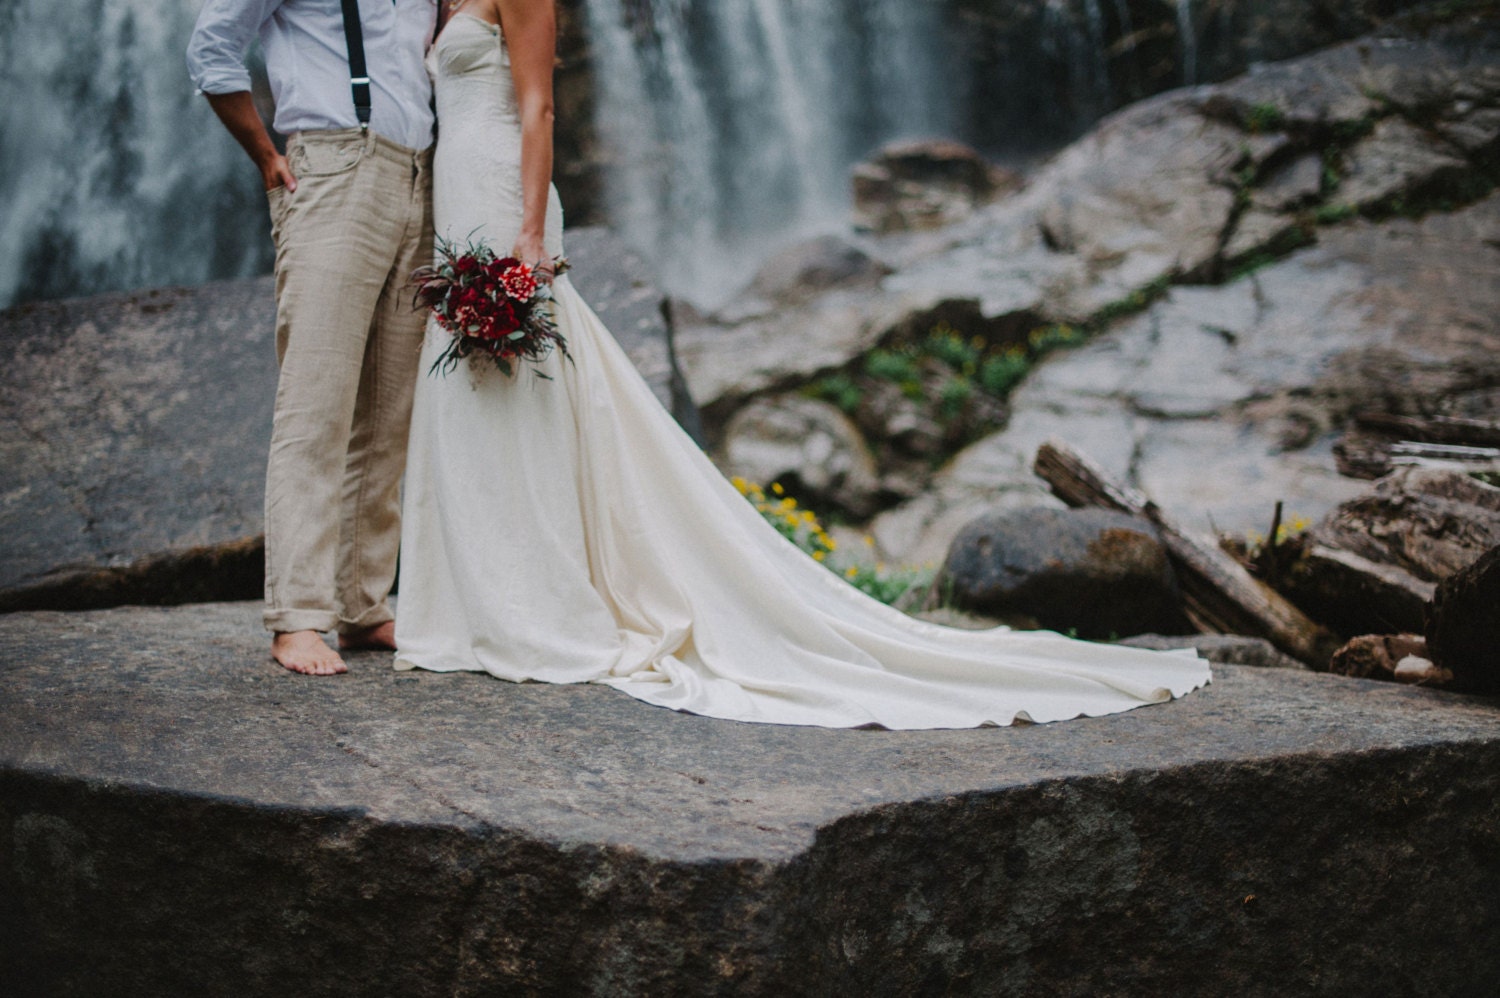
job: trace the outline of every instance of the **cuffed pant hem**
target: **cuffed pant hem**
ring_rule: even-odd
[[[353,619],[340,619],[337,623],[337,629],[341,636],[370,629],[384,623],[394,620],[394,616],[388,604],[382,602]]]
[[[309,609],[275,609],[267,608],[263,614],[263,622],[266,629],[278,633],[285,633],[308,630],[320,632],[325,632],[335,629],[338,623],[337,615],[329,611]]]

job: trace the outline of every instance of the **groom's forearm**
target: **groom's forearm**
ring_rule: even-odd
[[[205,94],[214,112],[260,170],[266,190],[283,185],[289,190],[295,190],[296,182],[284,158],[276,148],[247,90],[223,94]]]

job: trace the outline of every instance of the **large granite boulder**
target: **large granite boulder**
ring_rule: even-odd
[[[253,604],[0,616],[0,949],[6,994],[66,998],[124,995],[288,996],[621,995],[1272,995],[1481,994],[1500,974],[1493,927],[1500,919],[1500,708],[1487,700],[1293,671],[1215,666],[1213,684],[1179,701],[1108,717],[1002,729],[889,732],[743,724],[671,712],[602,686],[513,685],[475,674],[393,673],[383,654],[352,655],[349,676],[310,681],[269,662]]]
[[[1264,533],[1280,500],[1288,518],[1315,521],[1366,492],[1369,484],[1340,475],[1332,451],[1347,420],[1367,407],[1399,412],[1444,412],[1464,398],[1478,399],[1500,384],[1500,195],[1493,194],[1466,208],[1416,219],[1356,220],[1321,230],[1318,244],[1222,286],[1174,287],[1142,313],[1119,322],[1084,346],[1049,356],[1009,398],[1011,417],[1005,429],[971,445],[938,472],[926,494],[877,518],[871,529],[887,559],[939,559],[955,532],[997,493],[1023,496],[1042,491],[1029,466],[1037,446],[1053,436],[1070,442],[1197,530]]]
[[[1175,578],[1165,550],[1150,523],[1122,513],[1098,509],[1059,510],[1040,508],[999,512],[978,519],[959,532],[932,587],[932,600],[1000,619],[1031,622],[1050,629],[1073,632],[1088,639],[1187,629]]]
[[[276,377],[271,277],[20,306],[0,313],[0,347],[6,359],[0,378],[0,473],[7,484],[0,500],[0,609],[47,606],[70,607],[253,596],[260,591],[263,484]],[[695,410],[677,368],[661,293],[650,283],[645,265],[602,230],[576,230],[567,235],[574,282],[614,332],[657,394],[691,433],[697,430]]]

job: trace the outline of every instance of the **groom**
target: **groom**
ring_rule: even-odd
[[[269,202],[276,256],[278,382],[266,486],[266,627],[273,632],[272,656],[287,669],[316,676],[346,672],[342,657],[324,642],[322,632],[338,630],[340,649],[394,647],[393,617],[388,601],[400,541],[399,494],[424,318],[412,309],[407,277],[431,259],[430,150],[433,132],[430,82],[422,62],[437,21],[435,0],[206,0],[190,42],[187,62],[195,84],[260,170]],[[288,137],[285,156],[276,150],[252,103],[244,53],[258,36],[277,103],[273,128]]]

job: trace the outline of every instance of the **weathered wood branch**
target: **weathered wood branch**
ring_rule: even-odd
[[[1143,516],[1157,526],[1183,587],[1184,607],[1191,621],[1205,633],[1243,634],[1264,637],[1286,653],[1319,668],[1325,668],[1338,641],[1279,594],[1251,576],[1245,567],[1207,538],[1195,537],[1177,524],[1143,493],[1111,479],[1105,472],[1061,442],[1051,441],[1038,448],[1033,470],[1048,483],[1056,495],[1071,506],[1100,506]]]
[[[1500,462],[1500,448],[1407,441],[1397,441],[1390,446],[1393,464],[1416,463],[1422,459],[1431,459],[1446,462]]]
[[[1360,427],[1415,441],[1489,447],[1500,447],[1500,423],[1481,420],[1447,416],[1425,417],[1402,416],[1383,412],[1369,412],[1356,415],[1355,422]]]

